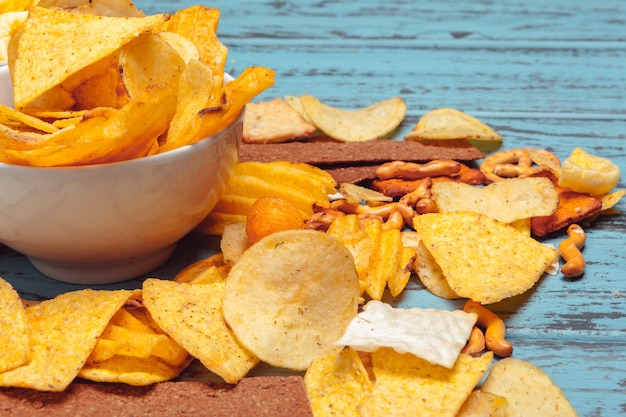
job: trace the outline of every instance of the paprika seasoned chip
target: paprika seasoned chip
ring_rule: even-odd
[[[295,370],[305,370],[311,362],[341,349],[333,343],[340,338],[351,320],[357,313],[359,298],[359,283],[352,255],[336,238],[325,233],[311,230],[288,230],[274,233],[264,238],[245,251],[231,270],[227,279],[223,305],[224,318],[240,342],[261,360],[273,366]]]
[[[241,345],[224,320],[222,312],[222,303],[225,285],[224,280],[205,284],[190,284],[152,278],[145,281],[143,285],[143,300],[148,310],[157,324],[193,356],[197,358],[208,369],[221,377],[228,383],[238,383],[259,361],[255,355]]]
[[[441,269],[453,292],[464,298],[469,298],[482,304],[490,304],[523,293],[532,287],[558,258],[558,251],[537,241],[523,232],[487,216],[471,212],[452,212],[428,214],[414,217],[413,223],[425,246],[432,255]]]
[[[481,389],[486,392],[492,393],[507,398],[507,409],[506,416],[515,417],[531,416],[554,417],[574,417],[578,415],[561,390],[544,371],[532,363],[518,358],[505,358],[494,364],[484,382]]]
[[[0,316],[0,345],[2,348],[0,351],[0,373],[16,368],[26,363],[29,359],[31,355],[30,351],[29,330],[25,310],[18,294],[10,284],[0,277],[0,304],[2,307],[2,316]]]
[[[461,354],[451,369],[431,364],[425,360],[409,354],[400,354],[389,348],[382,348],[372,353],[373,372],[376,379],[372,393],[359,404],[359,410],[362,416],[410,416],[433,417],[455,417],[460,408],[487,370],[493,359],[493,354],[488,352],[478,357]]]
[[[111,291],[86,289],[66,293],[27,308],[26,315],[29,328],[32,357],[25,365],[0,374],[0,386],[28,388],[43,391],[59,392],[64,390],[78,374],[97,342],[98,338],[116,312],[120,309],[134,292],[130,290],[121,290]]]

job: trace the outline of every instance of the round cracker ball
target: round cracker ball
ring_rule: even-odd
[[[252,206],[247,216],[246,231],[249,243],[252,244],[275,232],[287,230],[302,229],[304,226],[304,218],[298,209],[288,200],[282,197],[276,196],[260,197]]]

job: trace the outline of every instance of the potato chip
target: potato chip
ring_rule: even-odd
[[[433,184],[431,188],[432,197],[436,202],[440,212],[465,211],[472,211],[486,215],[505,223],[510,223],[517,220],[550,215],[556,210],[559,202],[559,196],[552,182],[547,178],[512,178],[482,187],[478,187],[458,182],[438,182]]]
[[[451,369],[431,364],[427,361],[410,354],[400,354],[388,348],[382,348],[372,353],[373,371],[376,377],[373,392],[358,405],[359,411],[363,417],[391,416],[454,417],[487,370],[493,359],[493,354],[488,352],[478,357],[461,354]]]
[[[129,17],[143,17],[144,13],[136,8],[130,0],[38,0],[37,5],[41,7],[52,8],[56,8],[70,10],[74,13],[85,14],[108,16]]]
[[[166,41],[181,57],[186,65],[192,60],[200,61],[200,55],[197,47],[192,41],[177,33],[164,31],[157,34],[160,37]],[[212,78],[212,71],[211,76]]]
[[[0,13],[0,61],[8,61],[8,48],[9,42],[14,33],[22,26],[28,16],[28,12],[24,10],[17,11],[7,11]]]
[[[473,391],[466,400],[460,410],[456,417],[507,417],[507,406],[508,404],[506,398],[495,394],[483,391],[478,389]]]
[[[313,122],[307,114],[303,107],[299,96],[285,96],[284,98],[285,102],[291,106],[307,123],[313,125]]]
[[[309,230],[289,230],[271,234],[250,247],[233,267],[226,282],[223,310],[226,321],[242,344],[266,363],[274,366],[296,370],[305,370],[311,362],[339,350],[333,343],[341,337],[351,319],[357,314],[359,295],[359,282],[351,253],[335,238],[325,233]]]
[[[217,253],[206,258],[196,261],[190,264],[176,274],[173,281],[184,283],[195,283],[202,282],[204,283],[225,280],[230,268],[230,267],[225,261],[224,255],[221,253]]]
[[[365,395],[370,394],[373,388],[373,384],[369,379],[367,371],[356,350],[347,348],[313,361],[305,373],[304,382],[307,394],[314,416],[330,416],[347,417],[351,416],[358,417],[359,415],[355,405],[359,403]]]
[[[10,62],[12,69],[15,107],[19,109],[27,105],[48,90],[57,85],[82,68],[110,54],[140,34],[155,29],[169,17],[165,14],[158,14],[141,18],[111,17],[82,15],[70,13],[61,10],[36,7],[30,10],[29,16],[22,27],[17,46],[19,52],[14,62]],[[56,48],[40,48],[41,44],[55,44]],[[74,51],[70,55],[65,52]],[[108,34],[103,38],[102,33]],[[41,74],[48,75],[42,78]]]
[[[450,108],[440,108],[429,111],[422,116],[413,130],[403,138],[410,140],[442,140],[465,139],[478,148],[485,151],[498,148],[502,142],[502,137],[490,127],[478,119],[459,110]]]
[[[31,355],[30,349],[29,330],[25,310],[18,294],[10,283],[0,278],[0,302],[2,314],[0,317],[0,346],[2,346],[0,353],[0,373],[16,368],[25,364],[29,359]]]
[[[246,231],[246,225],[245,221],[240,223],[226,224],[220,241],[220,248],[223,254],[225,262],[230,265],[234,265],[236,263],[243,253],[250,245]]]
[[[507,417],[537,416],[548,417],[557,417],[579,416],[573,408],[562,391],[545,372],[531,362],[516,358],[505,358],[494,364],[482,385],[481,390],[507,398]]]
[[[384,100],[365,108],[354,110],[344,110],[324,104],[318,99],[309,95],[301,95],[300,100],[303,108],[314,126],[330,137],[341,142],[361,142],[385,137],[398,127],[404,119],[406,112],[406,104],[401,98],[395,97]]]
[[[441,269],[453,292],[464,298],[469,298],[482,304],[490,304],[522,293],[533,287],[549,266],[555,262],[558,257],[558,252],[510,226],[484,215],[471,212],[444,213],[426,214],[414,217],[413,224],[425,245]]]
[[[0,104],[0,123],[6,125],[11,123],[24,125],[24,128],[29,128],[45,133],[53,133],[59,130],[57,127],[45,121],[38,118],[15,110],[6,106]]]
[[[413,308],[394,308],[388,304],[373,299],[367,303],[362,310],[350,323],[343,336],[335,344],[343,346],[349,346],[359,351],[372,352],[382,347],[394,349],[397,353],[410,353],[435,364],[450,368],[454,365],[461,350],[466,344],[477,319],[476,314],[469,314],[460,310],[449,311],[445,310]]]
[[[158,325],[209,370],[222,377],[227,383],[237,383],[259,362],[257,357],[241,345],[224,320],[222,312],[222,304],[225,285],[224,281],[193,285],[164,280],[148,279],[143,283],[143,299],[146,307]]]
[[[201,232],[213,234],[222,234],[226,224],[245,222],[247,214],[257,199],[266,196],[277,196],[285,198],[297,207],[306,220],[313,214],[313,205],[330,206],[328,195],[335,192],[336,183],[330,174],[321,169],[314,166],[301,163],[292,163],[279,161],[270,163],[258,162],[243,162],[236,165],[228,184],[221,198],[213,210],[197,228]]]
[[[43,391],[63,391],[76,377],[97,342],[98,338],[114,315],[134,292],[127,290],[110,291],[85,289],[61,294],[53,299],[44,301],[26,309],[27,322],[29,327],[32,357],[28,363],[15,369],[0,374],[0,386],[28,388]]]
[[[249,143],[276,143],[290,141],[298,139],[307,138],[317,130],[315,126],[306,121],[303,117],[280,97],[270,101],[264,101],[256,103],[247,103],[244,117],[243,134],[243,141]]]
[[[360,279],[365,285],[365,291],[373,300],[381,300],[384,290],[388,287],[392,296],[397,296],[402,292],[408,282],[416,255],[414,249],[403,245],[401,232],[396,229],[383,229],[382,222],[379,218],[359,218],[355,213],[335,218],[328,228],[327,233],[336,237],[342,244],[348,248],[354,257],[356,269]]]
[[[159,328],[143,306],[133,304],[125,306],[114,315],[101,335],[83,367],[77,375],[81,378],[98,382],[117,382],[132,385],[142,386],[173,379],[177,376],[190,364],[192,357],[179,345]]]
[[[368,204],[375,205],[382,202],[390,202],[394,199],[370,188],[350,183],[342,183],[339,187],[339,191],[347,201],[357,204]]]

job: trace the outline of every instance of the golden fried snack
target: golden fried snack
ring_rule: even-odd
[[[550,152],[542,149],[520,148],[495,153],[485,158],[481,164],[480,169],[489,181],[496,182],[509,178],[523,178],[545,172],[550,172],[549,167],[543,161],[544,159],[558,165],[559,161],[558,157]]]
[[[290,201],[285,198],[277,196],[268,196],[257,199],[247,215],[246,228],[246,233],[250,244],[256,243],[264,237],[275,232],[285,230],[302,229],[304,226],[304,219],[299,210]]]
[[[580,276],[584,273],[586,263],[581,251],[586,241],[586,234],[582,227],[576,224],[571,224],[567,230],[568,237],[558,245],[558,249],[561,256],[566,262],[561,269],[562,274],[568,278],[572,278]]]
[[[504,323],[497,315],[489,310],[481,304],[472,300],[468,300],[464,306],[463,310],[469,313],[474,313],[478,315],[477,325],[485,330],[485,343],[488,350],[501,357],[506,357],[511,356],[513,349],[512,345],[505,339],[505,335],[506,331]]]

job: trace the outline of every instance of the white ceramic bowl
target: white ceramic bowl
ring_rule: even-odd
[[[215,206],[236,163],[242,128],[242,115],[236,123],[218,134],[191,145],[153,156],[125,162],[90,166],[45,168],[0,164],[0,242],[25,255],[40,272],[56,280],[84,285],[93,285],[120,282],[148,273],[166,261],[172,253],[178,241],[194,228]],[[0,103],[12,106],[12,88],[7,67],[0,67]]]

